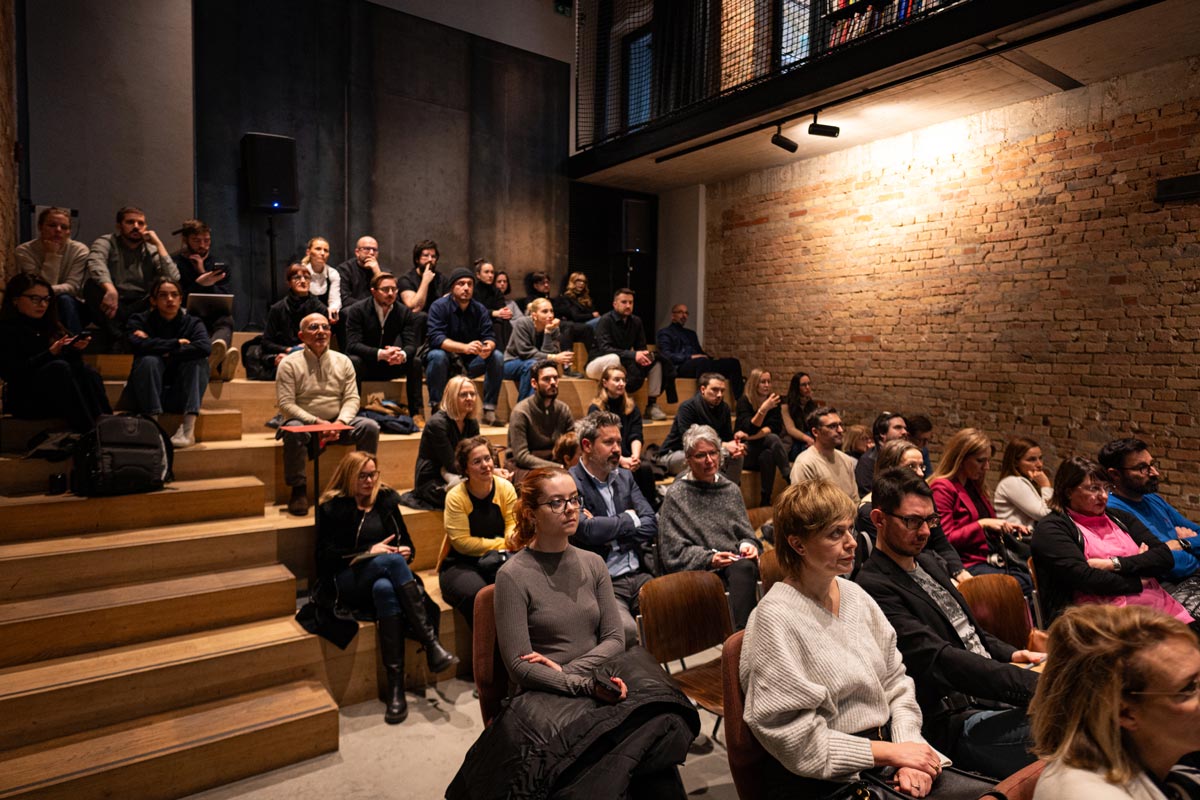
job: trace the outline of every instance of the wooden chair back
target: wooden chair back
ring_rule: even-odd
[[[643,585],[639,593],[642,645],[660,663],[668,663],[723,643],[733,633],[731,614],[723,583],[716,574],[704,571],[684,571],[657,577]]]
[[[958,587],[959,592],[964,596],[981,628],[1018,649],[1027,648],[1033,626],[1025,599],[1017,580],[1011,576],[1000,574],[983,574],[963,582]]]
[[[995,798],[995,800],[1032,800],[1038,779],[1045,767],[1045,761],[1038,760],[999,782],[995,787],[980,798]]]
[[[725,741],[730,770],[740,800],[758,800],[765,796],[764,768],[772,758],[757,740],[744,720],[744,696],[739,677],[739,667],[744,631],[739,631],[728,638],[723,647],[721,656],[724,712],[726,723]]]
[[[759,572],[762,596],[764,596],[776,582],[782,580],[784,576],[778,560],[777,550],[772,549],[761,554],[759,558]]]
[[[500,654],[496,635],[494,597],[494,586],[490,585],[483,588],[476,596],[474,610],[474,624],[472,634],[472,665],[484,726],[490,725],[500,711],[501,703],[508,693],[509,686],[507,669]]]

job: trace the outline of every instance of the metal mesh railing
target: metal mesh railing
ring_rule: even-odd
[[[807,65],[843,48],[852,47],[948,7],[970,0],[669,0],[580,0],[577,6],[576,65],[577,94],[576,137],[578,149],[586,149],[663,122],[680,113]]]

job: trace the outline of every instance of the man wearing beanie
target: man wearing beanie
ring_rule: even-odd
[[[465,372],[470,378],[485,374],[483,397],[483,425],[497,424],[495,412],[503,377],[503,355],[498,351],[489,312],[483,304],[473,299],[474,275],[470,269],[456,268],[449,277],[450,293],[434,301],[429,307],[427,335],[426,378],[431,409],[437,409],[450,375]]]

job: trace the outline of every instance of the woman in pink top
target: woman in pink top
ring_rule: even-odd
[[[1167,575],[1175,565],[1169,548],[1132,515],[1107,507],[1109,484],[1104,468],[1089,458],[1075,457],[1064,461],[1055,476],[1051,506],[1054,510],[1036,525],[1032,545],[1034,565],[1043,609],[1049,623],[1071,604],[1104,603],[1121,606],[1144,605],[1166,613],[1186,623],[1194,624],[1193,617],[1159,585],[1157,578]]]
[[[1028,529],[1022,525],[997,519],[984,484],[993,450],[992,442],[986,434],[970,427],[959,431],[951,437],[930,480],[930,484],[946,537],[961,556],[965,568],[973,575],[992,573],[1007,573],[1018,579],[1026,596],[1033,590],[1025,565],[1029,550],[1019,539],[1028,535]]]

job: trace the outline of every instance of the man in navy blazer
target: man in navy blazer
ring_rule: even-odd
[[[644,548],[656,538],[658,529],[655,513],[635,483],[632,473],[619,467],[622,438],[619,418],[609,411],[595,411],[575,424],[582,455],[580,461],[570,471],[582,500],[578,526],[571,538],[572,544],[596,553],[605,559],[624,624],[626,645],[631,646],[639,641],[635,619],[639,612],[638,595],[641,587],[652,578],[643,553]]]
[[[391,273],[381,272],[372,279],[370,289],[371,296],[352,304],[345,312],[346,340],[344,350],[353,363],[359,385],[365,380],[386,381],[401,377],[407,377],[406,388],[410,415],[415,418],[422,413],[422,371],[417,355],[419,343],[415,317],[407,306],[397,302],[398,292],[397,279]]]
[[[874,598],[897,633],[897,644],[908,672],[913,679],[924,718],[923,736],[962,768],[1002,779],[1035,760],[1029,751],[1032,741],[1026,708],[1037,686],[1037,675],[1024,668],[1043,659],[1045,654],[1015,648],[981,629],[964,598],[957,591],[940,556],[924,550],[931,522],[938,519],[929,486],[909,468],[898,468],[885,471],[874,484],[872,519],[877,528],[876,546],[856,576],[856,581]]]

